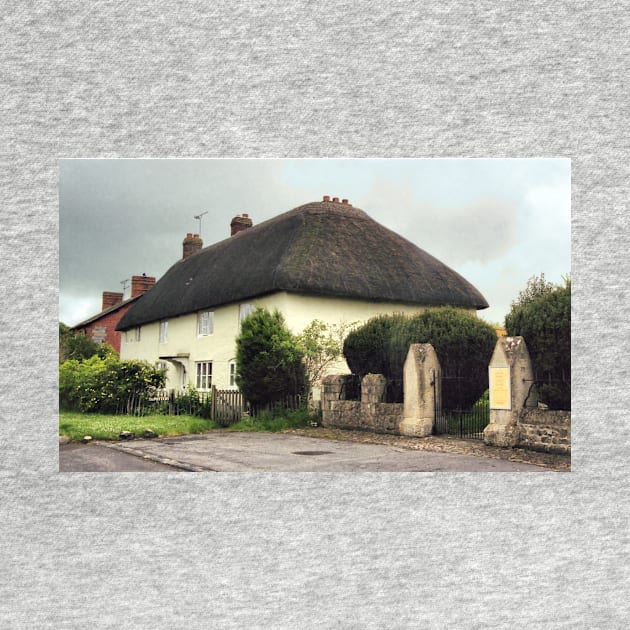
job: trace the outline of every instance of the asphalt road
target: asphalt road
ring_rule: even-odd
[[[60,471],[171,471],[180,470],[226,472],[510,472],[549,472],[544,468],[534,465],[476,456],[403,449],[386,445],[356,443],[308,437],[289,434],[214,432],[205,434],[148,440],[83,445],[75,444],[60,447]]]
[[[96,444],[85,444],[74,444],[60,445],[59,450],[59,472],[184,472],[180,469],[176,468],[122,452]]]

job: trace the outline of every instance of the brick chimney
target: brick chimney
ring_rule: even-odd
[[[199,235],[199,234],[188,233],[183,241],[183,260],[189,257],[202,249],[203,245],[203,242]]]
[[[252,220],[246,212],[241,215],[233,218],[230,225],[231,229],[231,237],[238,233],[246,229],[250,228],[253,224]]]
[[[145,273],[140,276],[132,276],[131,281],[131,298],[135,297],[145,293],[149,290],[155,285],[156,279],[155,277],[147,277]]]
[[[106,291],[102,293],[102,311],[106,310],[113,306],[122,302],[124,294],[123,293]]]

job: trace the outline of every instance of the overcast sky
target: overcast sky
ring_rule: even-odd
[[[123,291],[121,281],[142,273],[159,278],[182,256],[182,241],[187,232],[199,232],[199,221],[193,217],[205,211],[200,228],[205,246],[229,237],[231,218],[246,211],[256,224],[307,202],[320,201],[325,194],[347,199],[379,222],[446,263],[478,288],[491,306],[478,314],[489,322],[502,322],[511,304],[530,277],[544,273],[548,280],[559,283],[570,270],[570,161],[566,159],[483,159],[175,160],[79,160],[60,160],[60,320],[70,326],[100,312],[102,291]]]

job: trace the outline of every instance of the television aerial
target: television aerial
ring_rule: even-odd
[[[200,237],[201,235],[201,221],[203,216],[209,212],[206,211],[194,216],[194,220],[195,219],[199,221],[199,229],[198,231]]]

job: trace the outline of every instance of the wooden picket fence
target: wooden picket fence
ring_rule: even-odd
[[[138,416],[143,416],[152,414],[169,415],[196,415],[208,418],[207,408],[210,401],[210,392],[199,391],[192,393],[183,393],[172,390],[157,390],[150,395],[133,393],[117,408],[117,413]]]
[[[247,414],[254,417],[259,414],[266,411],[279,412],[301,408],[305,401],[304,397],[299,395],[289,396],[281,400],[270,404],[262,405],[254,405],[245,401],[242,393],[237,390],[219,390],[212,386],[211,393],[210,418],[219,424],[227,426],[237,423]]]
[[[210,419],[224,426],[228,426],[241,420],[246,410],[244,398],[241,392],[237,390],[218,390],[213,384],[211,392]]]

